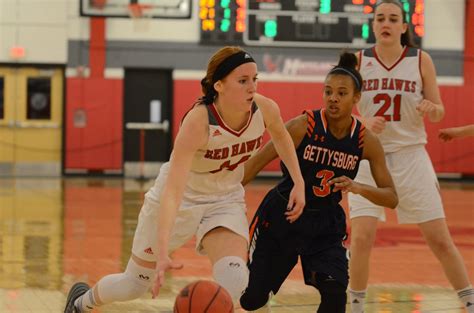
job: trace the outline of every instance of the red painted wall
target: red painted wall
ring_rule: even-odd
[[[99,78],[71,78],[67,79],[66,106],[66,134],[65,169],[98,170],[121,170],[123,157],[122,148],[123,102],[123,83],[121,79],[107,79]],[[74,127],[74,114],[77,109],[83,109],[86,113],[86,127]]]

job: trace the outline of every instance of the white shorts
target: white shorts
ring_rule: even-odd
[[[445,217],[444,211],[440,194],[439,184],[435,172],[428,154],[423,145],[422,146],[409,147],[393,153],[386,154],[386,158],[387,166],[392,176],[399,199],[399,203],[396,209],[397,216],[399,224],[404,224],[421,223]],[[348,197],[349,205],[350,218],[365,216],[371,216],[379,218],[381,221],[385,221],[385,217],[384,208],[374,204],[362,196],[349,193]],[[367,160],[361,161],[359,170],[355,180],[362,183],[374,186],[376,185],[372,177],[369,164]]]
[[[179,248],[196,234],[196,251],[200,254],[206,254],[200,242],[205,234],[216,227],[224,227],[229,229],[245,238],[248,244],[249,238],[248,221],[246,215],[246,208],[244,198],[244,193],[243,188],[227,194],[218,196],[214,195],[205,196],[201,195],[197,198],[185,194],[181,205],[178,211],[175,223],[173,227],[170,239],[169,248],[171,252]],[[158,221],[157,216],[160,203],[146,197],[140,212],[137,226],[133,242],[132,253],[144,260],[149,261],[156,261],[157,249],[157,227]]]

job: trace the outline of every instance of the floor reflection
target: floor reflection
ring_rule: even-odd
[[[153,182],[128,179],[90,179],[78,178],[56,179],[23,179],[0,179],[0,312],[62,312],[66,291],[73,282],[80,280],[92,284],[105,274],[121,271],[128,262],[137,218],[145,192]],[[443,274],[441,268],[424,243],[416,227],[396,224],[394,212],[390,212],[386,223],[380,226],[372,259],[372,268],[366,312],[462,312],[461,306]],[[101,312],[171,312],[175,295],[186,284],[199,278],[210,278],[211,271],[208,259],[194,254],[194,242],[191,241],[173,255],[185,264],[185,269],[167,274],[167,284],[158,300],[153,300],[148,297],[126,303],[104,306]],[[472,282],[474,278],[474,189],[472,184],[444,183],[441,189],[452,236],[465,259]],[[301,273],[298,266],[292,273],[280,292],[272,301],[272,312],[313,312],[319,298],[314,289],[303,285]],[[257,181],[247,188],[248,215],[251,216],[268,189],[273,185],[275,181]]]

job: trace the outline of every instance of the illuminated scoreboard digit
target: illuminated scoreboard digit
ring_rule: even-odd
[[[242,38],[246,45],[282,46],[289,47],[361,48],[372,45],[375,41],[371,28],[376,0],[248,0],[247,15],[247,26]],[[424,0],[400,0],[408,22],[413,32],[415,43],[420,44],[424,33]]]
[[[246,27],[246,0],[199,0],[200,40],[201,43],[206,44],[242,44],[242,37]]]

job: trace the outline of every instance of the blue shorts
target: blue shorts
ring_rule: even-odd
[[[334,214],[334,210],[304,211],[297,221],[291,224],[286,220],[285,213],[288,201],[275,187],[265,197],[255,215],[250,227],[251,232],[249,258],[249,266],[250,274],[248,292],[257,291],[273,292],[275,295],[284,281],[298,261],[298,256],[301,259],[305,283],[309,285],[314,285],[314,277],[319,273],[328,275],[347,287],[348,283],[348,261],[346,255],[346,250],[343,244],[345,237],[345,216],[341,207],[341,217]]]

